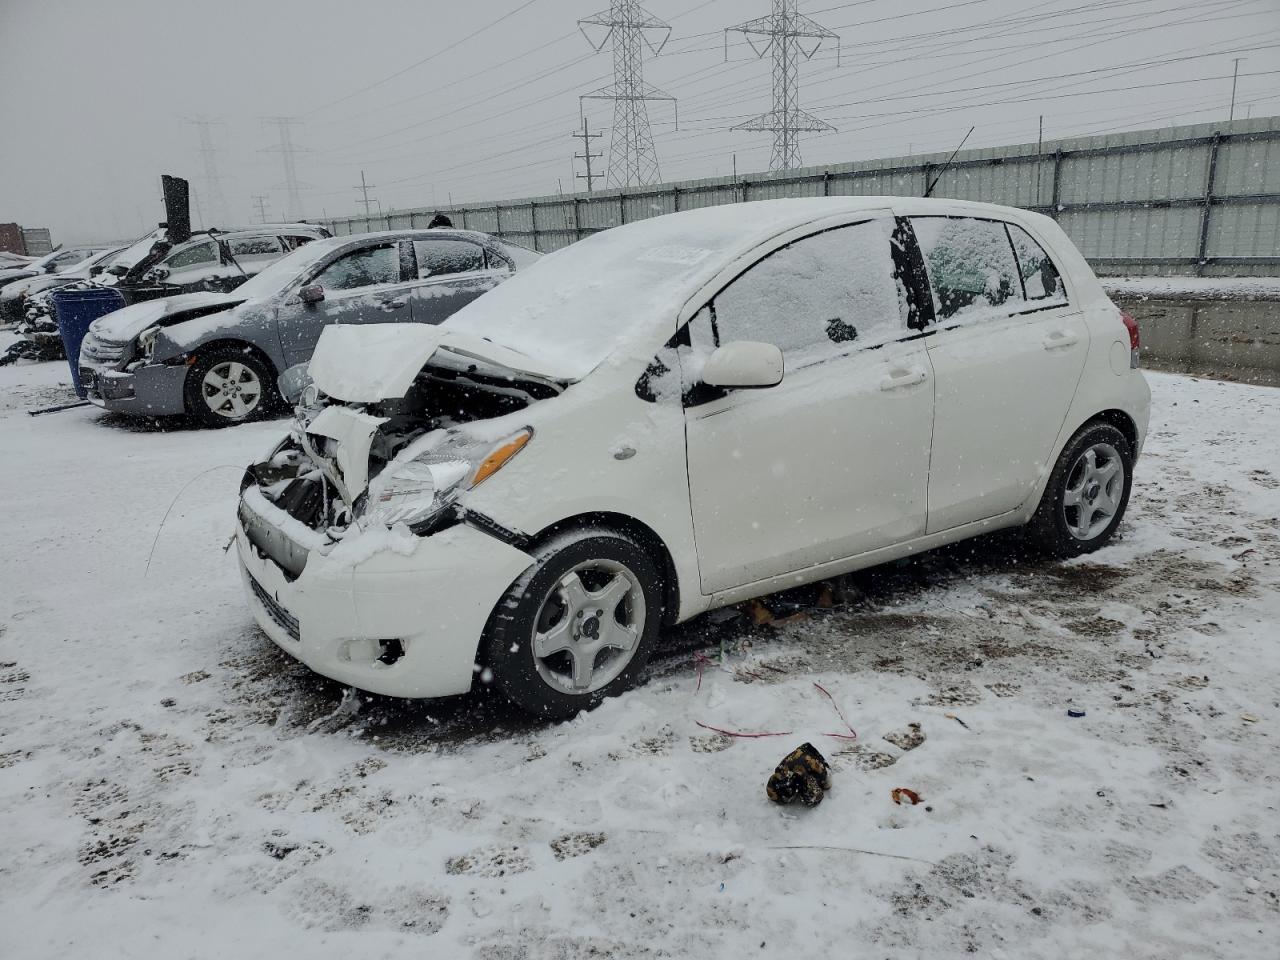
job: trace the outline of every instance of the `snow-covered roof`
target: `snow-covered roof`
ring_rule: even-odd
[[[629,341],[651,350],[655,335],[667,327],[674,334],[677,315],[686,302],[730,261],[782,233],[825,218],[891,208],[907,214],[967,211],[1007,216],[1010,208],[951,200],[868,196],[782,199],[720,205],[664,215],[608,229],[545,257],[533,269],[523,272],[463,308],[444,324],[484,337],[537,359],[542,369],[554,369],[558,379],[579,380]]]

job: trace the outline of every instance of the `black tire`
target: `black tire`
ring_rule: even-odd
[[[663,617],[663,591],[659,571],[649,553],[627,536],[600,527],[560,533],[534,552],[536,563],[509,588],[491,616],[482,645],[483,657],[497,688],[510,700],[529,713],[546,718],[567,718],[633,686],[652,652]],[[636,639],[629,653],[607,646],[589,654],[601,685],[578,692],[571,689],[578,657],[568,649],[539,658],[534,642],[538,627],[547,636],[563,623],[569,626],[573,645],[581,642],[588,651],[612,630],[633,631]],[[576,618],[561,581],[576,572],[587,597],[602,591],[622,571],[628,592],[605,614],[588,609],[585,617]],[[643,624],[635,623],[637,611],[643,618]],[[612,613],[612,626],[605,618]]]
[[[223,345],[200,351],[194,364],[189,367],[184,386],[184,404],[187,414],[202,426],[216,428],[261,419],[280,406],[274,369],[248,346]],[[214,371],[235,375],[223,378],[239,383],[242,392],[235,394],[214,394],[205,379]],[[256,389],[252,404],[245,389],[250,386]]]
[[[1131,491],[1134,458],[1132,446],[1126,436],[1112,424],[1094,422],[1084,426],[1065,446],[1054,468],[1036,512],[1025,530],[1034,547],[1052,556],[1066,558],[1097,550],[1108,542],[1123,519]],[[1094,454],[1094,464],[1103,465],[1113,456],[1120,469],[1119,476],[1100,482],[1089,477],[1101,471],[1091,469],[1086,459],[1091,450]],[[1108,508],[1113,500],[1115,505],[1113,512],[1106,516],[1098,505]]]

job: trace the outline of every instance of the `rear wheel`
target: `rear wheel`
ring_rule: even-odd
[[[1093,551],[1108,543],[1122,519],[1129,499],[1132,479],[1133,453],[1130,443],[1120,430],[1110,424],[1096,423],[1081,429],[1065,447],[1051,475],[1040,504],[1027,530],[1036,545],[1052,555],[1067,557]]]
[[[632,686],[649,658],[662,620],[663,593],[657,568],[645,550],[626,536],[599,528],[560,534],[536,554],[537,563],[510,588],[492,615],[485,640],[485,658],[500,692],[525,710],[549,718],[568,717]]]
[[[201,352],[188,371],[185,384],[185,405],[188,413],[204,426],[219,427],[259,419],[268,411],[276,400],[274,381],[269,365],[246,347],[222,346]]]

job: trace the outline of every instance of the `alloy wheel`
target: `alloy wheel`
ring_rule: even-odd
[[[1086,448],[1071,467],[1062,497],[1062,506],[1065,523],[1072,536],[1081,541],[1092,540],[1105,531],[1119,510],[1125,487],[1125,472],[1124,463],[1115,447],[1108,443],[1098,442]]]
[[[583,695],[602,689],[622,673],[633,658],[645,626],[645,596],[636,575],[623,564],[613,560],[594,560],[577,564],[554,584],[544,599],[535,622],[532,646],[537,673],[550,686],[568,694]]]
[[[201,388],[204,401],[212,412],[229,420],[242,420],[254,412],[261,402],[263,391],[261,379],[255,370],[246,364],[234,361],[223,361],[211,367],[202,380]]]

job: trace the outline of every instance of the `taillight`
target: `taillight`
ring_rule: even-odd
[[[1131,350],[1130,363],[1131,370],[1140,366],[1140,335],[1138,322],[1126,312],[1121,311],[1121,319],[1128,332]]]

